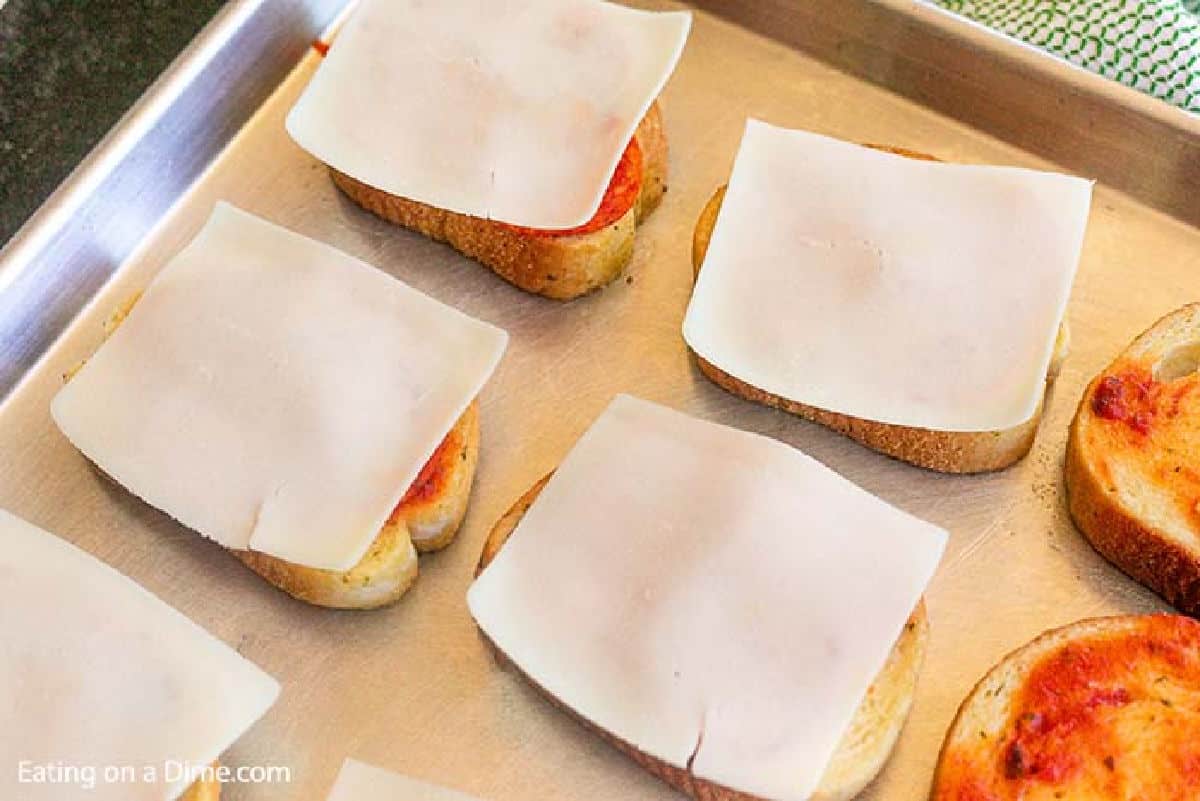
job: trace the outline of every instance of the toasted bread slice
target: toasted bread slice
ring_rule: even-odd
[[[886,663],[869,689],[828,767],[811,801],[845,801],[858,795],[878,774],[893,749],[910,709],[928,638],[928,621],[922,601],[913,612]],[[757,801],[753,796],[693,776],[688,770],[677,768],[648,755],[613,734],[593,725],[535,683],[529,682],[552,702],[628,756],[653,775],[698,801]],[[539,481],[508,510],[494,526],[485,542],[476,571],[476,577],[491,563],[549,480],[549,475]],[[521,671],[489,640],[499,662]]]
[[[1200,623],[1178,615],[1150,615],[1088,619],[1046,633],[1006,657],[985,676],[963,702],[942,746],[931,798],[935,801],[1162,801],[1200,797],[1200,659]]]
[[[1077,527],[1102,556],[1188,614],[1200,614],[1200,373],[1200,304],[1192,304],[1165,317],[1140,336],[1087,386],[1070,428],[1065,464],[1069,511]]]
[[[668,153],[660,108],[656,100],[635,131],[635,138],[642,154],[641,186],[636,201],[626,213],[610,225],[594,232],[574,235],[553,235],[531,232],[498,222],[446,211],[379,190],[331,168],[334,183],[356,204],[384,219],[450,245],[468,257],[477,260],[514,285],[526,291],[559,300],[570,300],[610,283],[620,276],[632,257],[636,226],[658,206],[667,187]]]
[[[780,409],[826,426],[888,456],[922,467],[946,473],[976,473],[1002,469],[1021,459],[1032,447],[1042,414],[1041,403],[1032,418],[1022,424],[1006,430],[981,432],[948,432],[877,422],[808,406],[759,389],[730,375],[696,354],[697,362],[702,373],[720,387],[745,399]],[[723,186],[716,190],[699,216],[693,235],[693,263],[694,277],[700,272],[727,188]],[[1048,383],[1056,377],[1069,349],[1069,334],[1065,320],[1060,326],[1047,376]],[[937,160],[930,156],[898,148],[869,145],[874,148],[921,160]]]
[[[294,564],[260,552],[244,550],[232,551],[241,561],[272,584],[299,599],[320,606],[343,609],[373,609],[395,602],[415,582],[418,572],[418,553],[440,550],[452,542],[465,515],[477,465],[480,436],[477,399],[456,422],[425,465],[358,564],[346,571],[325,570]],[[115,310],[103,324],[106,338],[122,324],[141,296],[137,293]],[[82,362],[62,376],[68,382],[82,366]]]

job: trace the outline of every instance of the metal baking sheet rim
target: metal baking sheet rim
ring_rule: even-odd
[[[743,118],[751,110],[783,124],[808,122],[830,133],[924,147],[947,157],[1046,166],[1045,162],[736,26],[708,17],[698,20],[690,50],[663,100],[674,153],[672,189],[640,235],[630,277],[587,299],[562,305],[524,295],[438,245],[398,231],[350,206],[330,185],[326,175],[262,122],[276,121],[286,96],[275,94],[209,154],[197,175],[151,217],[126,254],[112,253],[112,279],[82,294],[86,308],[64,337],[0,408],[0,504],[80,545],[124,572],[283,680],[279,705],[228,753],[229,764],[288,764],[297,776],[294,785],[229,785],[224,801],[323,798],[343,757],[352,756],[499,801],[544,797],[668,799],[677,796],[549,705],[491,660],[465,612],[464,592],[487,529],[515,498],[557,462],[615,391],[626,391],[795,445],[865,488],[953,533],[945,561],[928,597],[933,634],[914,709],[891,761],[862,799],[907,799],[927,788],[945,727],[967,690],[1002,654],[1045,629],[1091,615],[1163,609],[1163,604],[1101,560],[1072,529],[1062,504],[1061,455],[1066,425],[1083,385],[1127,340],[1195,289],[1190,254],[1200,253],[1200,233],[1105,187],[1098,187],[1087,249],[1071,310],[1076,346],[1051,394],[1033,453],[1008,471],[981,477],[946,477],[890,461],[822,428],[730,396],[698,377],[678,332],[691,281],[687,249],[696,213],[727,173]],[[241,205],[386,268],[423,290],[513,332],[512,347],[483,397],[483,448],[470,510],[458,543],[421,564],[423,575],[409,595],[388,610],[351,615],[306,607],[269,587],[226,554],[104,480],[58,434],[45,411],[61,371],[96,347],[106,307],[140,285],[193,233],[224,186]],[[1123,264],[1144,262],[1135,294]],[[305,50],[319,25],[288,40]],[[776,88],[759,80],[771,69],[781,81]],[[261,170],[251,177],[234,175],[238,166]],[[290,71],[280,91],[300,80]]]

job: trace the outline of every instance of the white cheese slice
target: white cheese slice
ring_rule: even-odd
[[[946,533],[882,502],[800,452],[774,440],[699,420],[629,396],[619,396],[575,445],[495,559],[468,591],[469,608],[481,628],[533,681],[594,724],[677,768],[690,767],[695,776],[765,799],[809,799],[867,689],[881,668],[934,571],[945,545]]]
[[[175,801],[193,781],[171,775],[208,766],[266,712],[278,695],[279,685],[254,665],[125,576],[64,541],[0,509],[0,687],[5,713],[0,743],[0,797],[28,801]],[[105,771],[133,767],[135,779]]]
[[[621,155],[640,121],[663,88],[681,54],[692,21],[689,12],[649,13],[593,0],[362,0],[286,121],[294,140],[322,161],[377,189],[447,210],[541,229],[563,229],[583,224],[595,216]]]
[[[341,769],[327,801],[476,801],[469,796],[350,759],[346,759]]]
[[[1079,258],[1090,205],[1091,183],[1082,179],[1018,168],[940,164],[891,155],[806,132],[785,130],[752,119],[748,124],[701,273],[682,329],[690,348],[720,369],[758,388],[804,404],[873,421],[948,431],[999,431],[1027,421],[1035,413]]]
[[[51,412],[59,427],[84,454],[134,494],[228,548],[257,550],[296,564],[344,571],[359,561],[420,469],[490,376],[506,346],[506,333],[441,304],[351,256],[219,203],[205,229],[160,272],[122,325],[54,399]]]

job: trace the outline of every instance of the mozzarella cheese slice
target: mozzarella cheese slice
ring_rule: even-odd
[[[791,447],[770,439],[699,420],[641,400],[620,395],[575,445],[500,552],[468,592],[469,608],[482,630],[532,681],[597,726],[672,766],[689,769],[696,776],[763,799],[809,799],[843,734],[931,577],[945,545],[946,533],[887,505]]]
[[[404,776],[348,758],[344,763],[327,801],[476,801],[469,796]]]
[[[565,229],[586,223],[595,215],[622,153],[640,121],[663,88],[681,54],[692,21],[688,12],[649,13],[593,0],[362,0],[286,121],[293,139],[323,162],[377,189],[447,210],[542,229]]]
[[[0,644],[0,697],[4,698],[5,726],[0,738],[0,797],[28,801],[175,801],[192,781],[172,774],[207,767],[268,710],[278,695],[279,684],[233,650],[126,577],[76,547],[0,509]],[[106,773],[111,768],[133,768],[135,778]]]
[[[54,399],[51,411],[59,427],[84,454],[134,494],[228,548],[257,550],[300,565],[345,571],[359,561],[426,460],[483,386],[507,345],[504,331],[461,314],[350,256],[223,204],[219,204],[202,232],[160,272],[127,319]]]
[[[1008,429],[1031,419],[1041,401],[1057,328],[1062,320],[1079,258],[1090,205],[1091,183],[1077,178],[1016,168],[954,165],[912,160],[801,131],[786,130],[750,120],[682,330],[691,349],[718,368],[758,388],[796,402],[873,421],[939,430],[971,432]]]

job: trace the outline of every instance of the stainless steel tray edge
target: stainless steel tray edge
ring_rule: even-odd
[[[698,0],[695,5],[962,121],[1086,177],[1095,178],[1194,225],[1200,225],[1200,117],[1060,59],[935,6],[909,0]]]
[[[184,194],[246,121],[295,66],[315,38],[346,4],[348,0],[233,0],[207,26],[0,252],[0,401],[159,220],[164,210]]]

